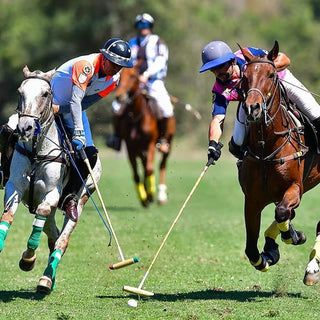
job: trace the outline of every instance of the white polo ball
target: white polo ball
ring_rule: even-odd
[[[138,304],[138,302],[134,299],[129,299],[127,303],[127,306],[132,308],[136,308]]]

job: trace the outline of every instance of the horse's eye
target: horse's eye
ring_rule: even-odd
[[[42,96],[45,98],[48,97],[49,94],[47,90],[46,92],[44,92]]]
[[[275,77],[275,73],[271,73],[269,76],[270,79],[271,77],[271,79]]]

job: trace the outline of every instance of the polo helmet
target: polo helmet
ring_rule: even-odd
[[[112,38],[107,41],[104,46],[100,51],[105,58],[114,63],[123,67],[127,67],[129,68],[133,67],[133,64],[131,60],[131,50],[128,42],[123,40],[119,38]]]
[[[154,24],[154,19],[151,15],[147,13],[143,13],[136,16],[135,21],[135,27],[138,28],[148,28],[152,29]]]
[[[236,57],[235,55],[227,44],[222,41],[213,41],[208,44],[203,48],[202,53],[202,60],[203,64],[200,70],[199,71],[200,73],[217,67],[227,62],[232,60]]]

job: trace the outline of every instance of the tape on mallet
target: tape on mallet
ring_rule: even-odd
[[[137,257],[133,257],[133,258],[125,260],[115,264],[109,266],[110,269],[113,270],[121,268],[138,262],[141,260]]]

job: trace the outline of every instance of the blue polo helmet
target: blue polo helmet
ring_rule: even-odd
[[[232,60],[236,57],[235,55],[227,44],[222,41],[213,41],[208,44],[203,48],[202,53],[202,60],[203,64],[200,70],[199,71],[200,73],[217,67],[227,62]]]
[[[104,46],[100,51],[105,58],[114,63],[123,67],[131,68],[133,65],[131,58],[131,50],[128,42],[123,40],[119,38],[112,38],[107,41]]]

